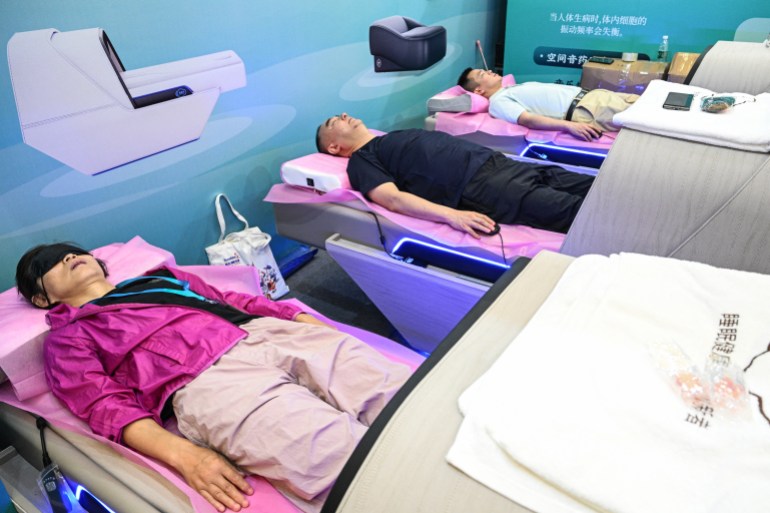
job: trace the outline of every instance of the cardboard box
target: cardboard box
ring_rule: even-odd
[[[700,55],[700,53],[677,52],[674,55],[670,64],[666,80],[670,82],[683,83],[688,75],[694,64]]]
[[[581,87],[588,90],[597,89],[605,89],[618,92],[637,94],[641,94],[653,79],[663,79],[669,64],[665,62],[640,61],[626,62],[616,58],[612,64],[605,64],[586,62],[582,69]]]

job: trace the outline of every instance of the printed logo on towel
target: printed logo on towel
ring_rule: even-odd
[[[707,405],[701,405],[694,408],[692,413],[688,413],[685,420],[689,423],[702,428],[709,428],[709,421],[714,417],[714,409]]]
[[[727,366],[732,363],[730,357],[734,350],[737,337],[740,314],[730,313],[723,313],[719,322],[718,332],[709,357],[713,363]]]
[[[696,427],[707,429],[717,414],[729,419],[738,420],[748,417],[751,413],[751,402],[750,395],[756,397],[760,413],[770,424],[770,404],[762,400],[766,396],[770,402],[770,343],[764,352],[754,356],[748,366],[744,369],[739,368],[732,360],[739,334],[740,314],[734,313],[723,313],[720,317],[715,338],[707,358],[707,362],[701,375],[694,378],[701,380],[700,385],[704,391],[704,397],[686,415],[684,421]],[[753,385],[751,389],[747,388],[744,377],[751,375]]]

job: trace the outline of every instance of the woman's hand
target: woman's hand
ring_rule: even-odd
[[[122,437],[125,444],[141,453],[159,460],[169,465],[178,471],[189,485],[199,493],[219,511],[223,512],[228,508],[236,512],[249,505],[244,495],[251,495],[254,491],[242,475],[220,454],[210,449],[196,445],[188,440],[166,430],[150,418],[143,418],[128,424],[123,430]]]
[[[317,318],[312,315],[305,313],[300,313],[293,319],[298,322],[315,325],[322,326],[332,329],[337,330],[337,328]]]
[[[242,475],[223,457],[218,453],[210,449],[191,444],[180,457],[177,469],[183,476],[186,482],[201,495],[219,511],[224,512],[227,508],[236,512],[250,505],[244,495],[249,495],[254,492]]]

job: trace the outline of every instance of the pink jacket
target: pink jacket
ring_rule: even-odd
[[[89,303],[77,309],[62,303],[46,315],[52,329],[44,344],[45,375],[53,393],[77,416],[89,424],[94,432],[114,441],[121,441],[122,428],[134,421],[149,417],[160,423],[160,413],[167,398],[207,368],[247,334],[244,330],[213,314],[192,308],[171,305],[161,308],[149,304],[129,303],[102,307]],[[175,277],[189,282],[191,290],[208,298],[227,303],[248,313],[290,320],[302,311],[296,306],[272,301],[264,297],[216,290],[194,275],[170,268]]]

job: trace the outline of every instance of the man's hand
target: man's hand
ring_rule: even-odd
[[[305,313],[299,313],[294,319],[294,321],[309,324],[323,326],[332,329],[337,330],[337,328],[317,318],[312,315]]]
[[[480,238],[479,232],[487,233],[493,231],[495,223],[492,219],[485,215],[477,212],[461,210],[454,210],[453,214],[449,216],[447,222],[455,229],[466,232],[475,238]]]
[[[366,193],[370,200],[392,211],[422,219],[445,223],[458,230],[466,232],[476,238],[480,238],[478,231],[489,232],[494,229],[495,223],[492,219],[485,215],[477,212],[458,210],[431,202],[413,194],[401,191],[391,182],[386,182]]]
[[[589,124],[558,119],[554,119],[525,111],[520,115],[516,121],[519,125],[538,130],[553,130],[564,131],[581,140],[589,141],[600,138],[603,132]]]
[[[568,132],[575,137],[582,140],[589,141],[600,138],[602,134],[602,132],[591,125],[586,123],[574,122],[568,122],[567,129]]]
[[[123,430],[122,437],[125,444],[143,454],[157,459],[169,465],[178,471],[189,485],[199,493],[219,511],[223,512],[228,508],[236,512],[249,505],[244,495],[251,495],[253,490],[240,473],[222,456],[213,450],[198,446],[189,441],[166,430],[150,418],[143,418],[128,424]]]

